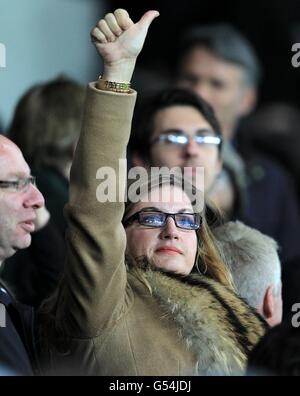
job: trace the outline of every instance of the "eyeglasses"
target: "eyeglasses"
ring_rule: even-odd
[[[157,211],[148,211],[142,210],[137,212],[131,216],[123,222],[125,228],[133,222],[137,220],[140,225],[146,226],[152,228],[159,228],[165,226],[168,218],[172,217],[177,227],[182,229],[189,230],[195,230],[199,229],[202,223],[202,219],[199,213],[168,213]]]
[[[7,189],[11,189],[15,191],[18,191],[27,192],[31,184],[35,186],[36,186],[36,179],[34,176],[30,176],[26,178],[21,178],[17,180],[13,181],[0,181],[0,188]]]
[[[175,132],[164,133],[159,136],[152,141],[151,145],[158,143],[162,145],[172,147],[176,147],[180,148],[189,143],[189,140],[192,139],[196,143],[200,145],[210,145],[217,146],[221,144],[222,140],[220,136],[210,135],[206,135],[202,133],[197,133],[194,135],[192,137],[181,131],[173,131]]]

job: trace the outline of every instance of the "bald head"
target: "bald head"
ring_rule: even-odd
[[[0,180],[6,180],[12,176],[18,176],[19,174],[23,177],[27,177],[30,173],[30,169],[25,160],[21,151],[17,145],[9,139],[3,135],[0,135]],[[24,174],[24,176],[21,175]]]
[[[10,145],[10,144],[14,145],[14,143],[9,139],[5,136],[1,134],[0,135],[0,150],[2,147],[2,145],[6,145],[6,144]]]
[[[17,145],[8,138],[5,136],[0,134],[0,155],[5,154],[7,150],[16,149],[20,151],[20,150]]]

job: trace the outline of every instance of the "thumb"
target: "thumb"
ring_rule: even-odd
[[[157,11],[155,11],[151,10],[153,11],[148,11],[143,15],[138,23],[139,26],[144,29],[148,29],[150,25],[155,18],[159,16],[159,12]]]

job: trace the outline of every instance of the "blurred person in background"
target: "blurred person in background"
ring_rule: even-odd
[[[169,88],[158,93],[143,103],[134,119],[133,128],[129,144],[133,166],[145,166],[149,171],[151,167],[179,167],[193,183],[197,182],[197,167],[203,167],[205,171],[205,178],[199,178],[198,188],[204,188],[206,193],[210,191],[222,166],[222,139],[221,128],[210,105],[204,100],[189,90],[180,88]]]
[[[56,233],[56,246],[50,246],[47,239],[47,229],[34,234],[33,242],[30,248],[18,253],[4,264],[1,272],[1,276],[13,290],[19,301],[37,307],[56,285],[58,279],[63,269],[65,221],[63,214],[63,208],[68,199],[69,174],[73,156],[81,126],[85,89],[72,80],[64,78],[58,78],[52,81],[34,86],[22,97],[16,107],[14,115],[7,135],[20,147],[26,160],[30,165],[36,177],[37,184],[44,196],[47,209],[50,215],[49,227],[52,227],[52,234]]]
[[[21,149],[25,158],[34,170],[39,187],[45,197],[45,203],[53,221],[63,235],[65,230],[65,222],[62,210],[68,199],[68,186],[73,155],[79,136],[82,118],[85,89],[76,82],[70,79],[60,77],[51,81],[34,86],[22,97],[16,107],[11,124],[8,131],[8,135]]]
[[[284,102],[269,102],[259,107],[255,112],[251,114],[242,121],[239,130],[239,147],[243,150],[253,151],[257,150],[268,155],[274,160],[281,163],[291,175],[294,179],[297,188],[298,196],[298,200],[300,203],[300,159],[299,155],[300,149],[300,112],[298,107]]]
[[[210,192],[211,199],[221,206],[227,219],[238,219],[268,235],[275,239],[279,245],[279,252],[283,262],[300,254],[300,245],[297,238],[300,233],[300,216],[298,203],[291,181],[282,169],[263,155],[245,150],[239,154],[236,148],[236,130],[241,118],[247,115],[252,111],[256,104],[259,82],[262,74],[258,60],[250,43],[232,26],[224,24],[212,25],[192,28],[184,34],[179,48],[178,61],[176,71],[176,84],[192,90],[210,103],[214,109],[221,124],[224,136],[223,159],[223,171]]]

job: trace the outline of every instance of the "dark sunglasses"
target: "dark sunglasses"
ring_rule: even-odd
[[[199,229],[202,223],[202,219],[199,213],[168,213],[157,211],[148,211],[142,210],[135,213],[123,222],[123,226],[126,227],[133,222],[137,220],[139,224],[149,227],[153,228],[157,228],[165,226],[168,218],[172,217],[177,227],[182,229],[189,230],[195,230]]]

